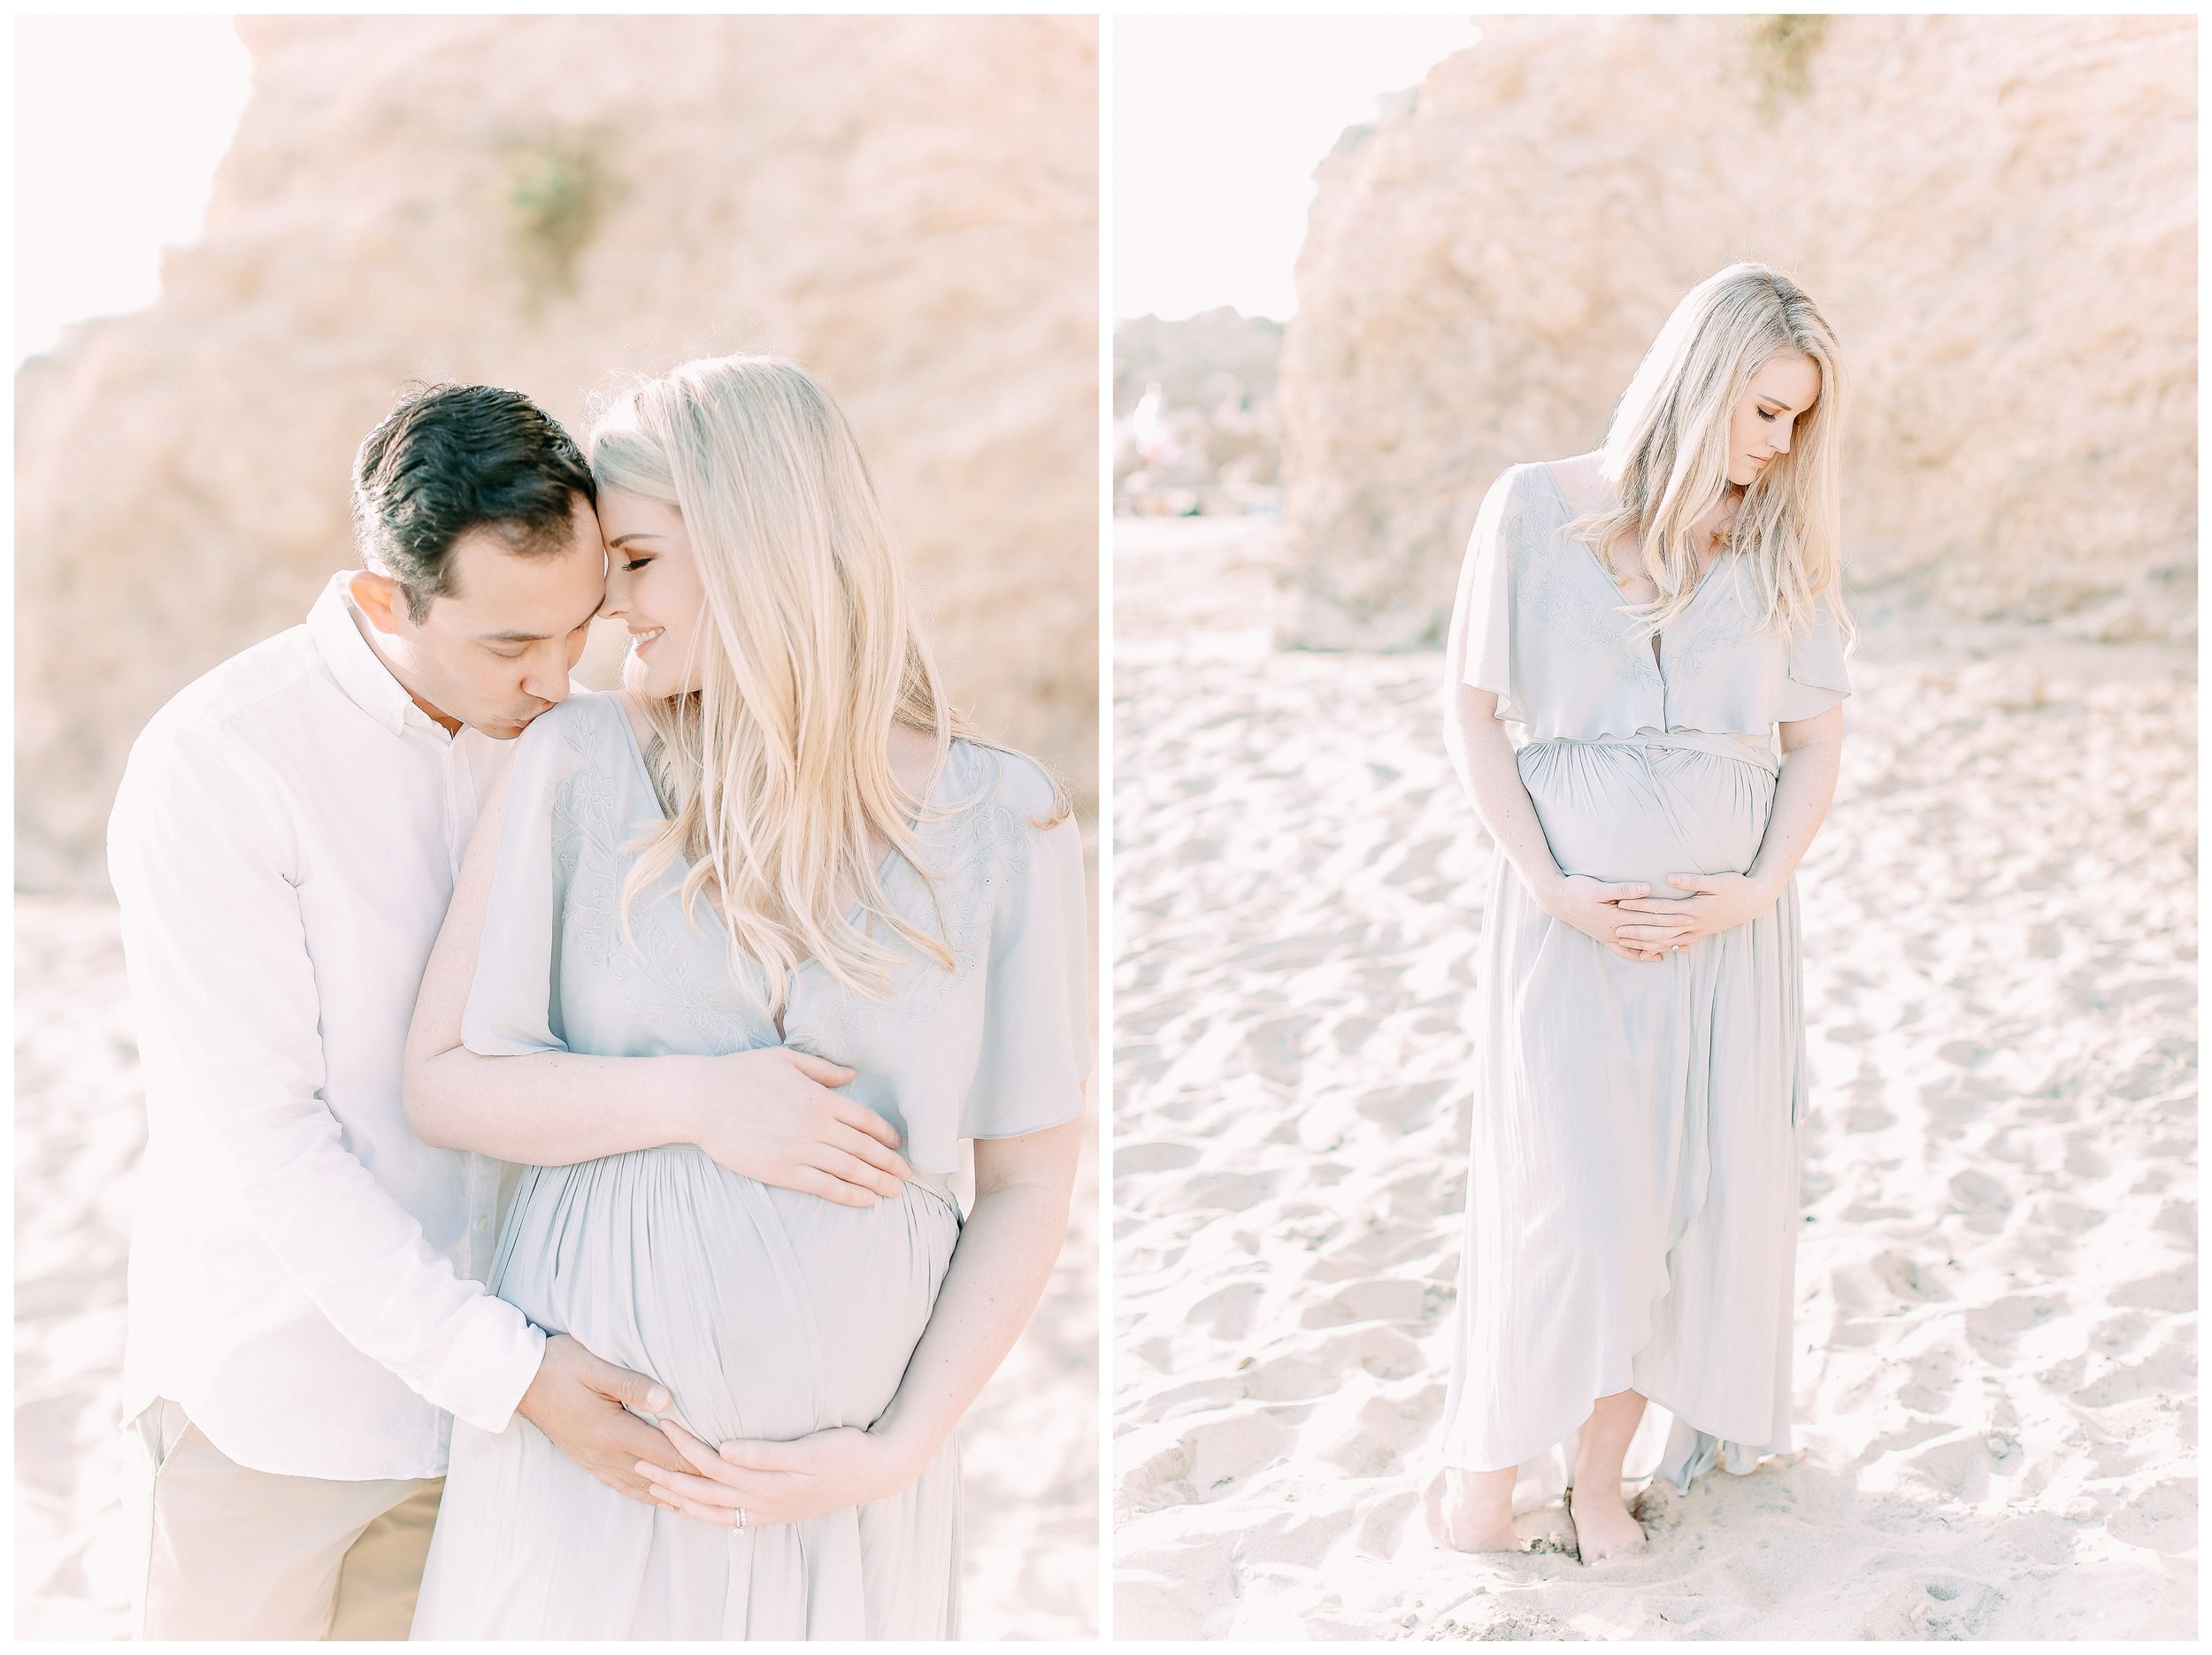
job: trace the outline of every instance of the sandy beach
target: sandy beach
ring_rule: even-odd
[[[121,1510],[123,1437],[119,1424],[126,1266],[134,1179],[145,1134],[136,1054],[113,904],[17,897],[15,1631],[20,1638],[100,1639],[127,1636],[132,1548]],[[962,1428],[965,1478],[964,1637],[1090,1638],[1097,1628],[1097,1189],[1093,1134],[1087,1138],[1069,1238],[1043,1305]]]
[[[1444,1398],[1471,1088],[1471,1015],[1488,845],[1441,748],[1435,655],[1276,654],[1270,647],[1271,521],[1120,521],[1116,570],[1115,1629],[1121,1638],[2193,1638],[2196,1629],[2194,652],[2069,641],[2041,627],[1888,619],[1861,636],[1837,802],[1799,873],[1815,1100],[1805,1131],[1793,1454],[1641,1497],[1649,1553],[1585,1568],[1558,1506],[1521,1518],[1527,1553],[1476,1559],[1435,1548],[1417,1510]]]

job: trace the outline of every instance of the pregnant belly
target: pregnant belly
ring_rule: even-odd
[[[601,1358],[652,1376],[671,1391],[676,1421],[710,1443],[736,1436],[786,1439],[833,1425],[868,1426],[889,1402],[928,1319],[958,1235],[957,1217],[944,1198],[918,1182],[867,1208],[852,1208],[734,1175],[691,1146],[667,1146],[566,1166],[526,1168],[515,1191],[491,1287],[548,1331],[569,1332]]]
[[[1553,854],[1562,871],[1615,882],[1647,882],[1654,897],[1677,898],[1692,894],[1667,883],[1670,873],[1746,872],[1757,854],[1771,809],[1776,778],[1760,766],[1698,749],[1630,742],[1538,741],[1521,747],[1516,759]]]

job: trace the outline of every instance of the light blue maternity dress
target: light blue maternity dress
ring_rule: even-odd
[[[1516,1510],[1554,1498],[1567,1485],[1581,1425],[1595,1399],[1634,1387],[1654,1403],[1629,1453],[1627,1476],[1663,1474],[1680,1486],[1717,1462],[1744,1473],[1762,1453],[1789,1449],[1793,1262],[1800,1221],[1798,1127],[1808,1095],[1795,879],[1765,914],[1655,962],[1628,962],[1543,909],[1502,854],[1490,873],[1481,949],[1480,1031],[1455,1347],[1443,1426],[1443,1464],[1478,1471],[1520,1467]],[[1763,837],[1779,767],[1773,725],[1817,716],[1849,693],[1841,636],[1826,601],[1793,640],[1761,625],[1751,576],[1732,553],[1714,562],[1655,655],[1593,547],[1563,533],[1571,513],[1547,465],[1514,465],[1487,492],[1464,563],[1448,649],[1452,679],[1494,693],[1545,835],[1561,870],[1679,896],[1668,874],[1747,870]]]
[[[605,1054],[719,1054],[782,1043],[857,1069],[848,1091],[899,1128],[917,1176],[900,1196],[857,1209],[737,1176],[692,1146],[665,1146],[565,1166],[520,1169],[490,1285],[547,1330],[571,1333],[603,1359],[654,1376],[672,1391],[675,1420],[707,1444],[734,1437],[783,1439],[876,1420],[895,1391],[945,1276],[961,1225],[949,1184],[959,1138],[1020,1136],[1079,1116],[1089,1042],[1085,899],[1079,829],[1071,817],[1049,828],[1051,784],[1027,759],[957,740],[929,796],[946,814],[920,826],[935,891],[894,854],[881,877],[898,909],[951,944],[956,970],[911,957],[883,1002],[845,991],[809,962],[791,986],[783,1035],[739,978],[710,908],[695,930],[677,901],[680,865],[636,902],[626,938],[618,911],[633,840],[664,819],[630,724],[612,695],[580,695],[539,716],[518,739],[497,869],[462,1031],[467,1049],[493,1056],[560,1049]],[[887,1498],[792,1524],[731,1531],[635,1501],[601,1484],[519,1416],[495,1437],[459,1422],[411,1635],[457,1638],[942,1638],[957,1635],[960,1493],[956,1448],[950,1440],[915,1483]]]

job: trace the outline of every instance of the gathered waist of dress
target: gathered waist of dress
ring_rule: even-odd
[[[617,1180],[648,1175],[645,1168],[668,1166],[672,1161],[707,1170],[709,1176],[757,1184],[760,1181],[723,1167],[703,1151],[692,1145],[664,1145],[648,1149],[625,1152],[594,1160],[549,1166],[522,1166],[523,1182],[518,1187],[518,1198],[532,1188],[545,1195],[610,1176]],[[905,1182],[941,1200],[958,1221],[964,1222],[966,1215],[956,1191],[946,1176],[911,1166]],[[528,1205],[518,1198],[511,1203],[511,1210]]]
[[[956,1193],[948,1180],[940,1175],[914,1167],[910,1171],[908,1181],[926,1189],[944,1201],[956,1217],[964,1220],[965,1216]]]
[[[1609,734],[1588,739],[1563,737],[1543,738],[1524,744],[1529,747],[1601,746],[1652,749],[1695,750],[1744,762],[1778,776],[1779,760],[1770,744],[1761,745],[1759,738],[1735,733],[1686,730],[1663,731],[1647,725],[1631,735]]]

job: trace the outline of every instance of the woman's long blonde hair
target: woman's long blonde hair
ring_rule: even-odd
[[[1815,601],[1824,595],[1847,635],[1852,627],[1840,592],[1839,462],[1847,388],[1836,336],[1815,302],[1792,280],[1767,265],[1746,262],[1726,266],[1690,289],[1669,316],[1621,396],[1601,450],[1601,472],[1616,504],[1572,519],[1568,530],[1601,550],[1623,536],[1637,546],[1660,596],[1647,604],[1623,607],[1652,631],[1669,625],[1691,601],[1703,559],[1689,536],[1693,525],[1720,503],[1728,485],[1731,415],[1758,369],[1778,351],[1797,350],[1814,361],[1822,382],[1816,401],[1795,422],[1790,450],[1770,461],[1747,486],[1727,542],[1747,559],[1764,619],[1791,629],[1812,624]]]
[[[869,848],[871,830],[928,879],[913,819],[931,816],[895,779],[888,742],[894,719],[933,735],[933,777],[941,773],[953,738],[968,733],[951,707],[911,608],[899,560],[855,435],[829,395],[798,365],[775,356],[741,355],[699,360],[626,387],[597,413],[588,446],[596,483],[671,507],[683,519],[705,599],[694,645],[701,688],[646,705],[656,739],[648,755],[670,820],[647,839],[623,886],[621,914],[681,856],[691,860],[680,896],[695,923],[703,894],[719,908],[734,950],[760,965],[770,1014],[780,1019],[794,972],[810,956],[840,985],[880,999],[906,945],[949,969],[955,962],[944,941],[903,918],[887,899]],[[856,916],[841,893],[860,893]]]

